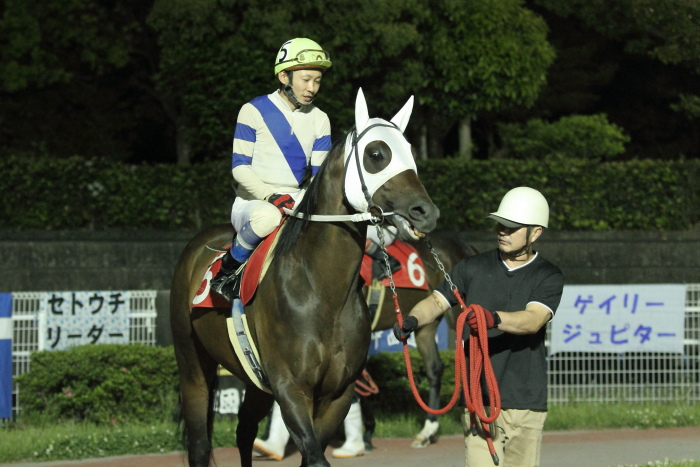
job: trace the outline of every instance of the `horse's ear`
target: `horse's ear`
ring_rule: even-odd
[[[355,124],[358,134],[362,132],[366,127],[369,120],[368,109],[363,93],[361,88],[359,88],[356,100],[355,113]]]
[[[397,125],[400,129],[403,134],[409,121],[412,111],[414,99],[412,95],[404,106],[391,120],[391,122]]]

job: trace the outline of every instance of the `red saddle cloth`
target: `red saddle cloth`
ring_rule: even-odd
[[[399,240],[395,240],[392,244],[387,247],[387,252],[398,260],[401,264],[401,268],[393,274],[395,287],[428,290],[428,284],[424,264],[414,247]],[[243,272],[240,295],[243,305],[247,304],[253,297],[257,288],[265,259],[279,231],[279,227],[269,235],[268,235],[256,249],[248,261]],[[192,302],[192,307],[215,308],[230,308],[231,304],[217,293],[211,293],[210,281],[219,272],[223,251],[214,260],[204,275],[199,289]],[[365,254],[361,266],[361,275],[366,284],[372,284],[372,258]],[[389,286],[389,280],[386,278],[381,281],[384,286]]]
[[[251,300],[255,293],[263,267],[265,259],[279,231],[279,227],[263,240],[250,257],[243,271],[240,294],[242,303],[245,305]],[[221,265],[221,258],[225,255],[222,251],[214,260],[205,273],[197,293],[194,298],[192,304],[192,308],[200,307],[205,308],[230,308],[232,305],[217,293],[211,293],[210,280],[215,277],[219,270]],[[231,247],[228,244],[227,249]]]
[[[429,287],[426,275],[425,266],[415,247],[400,240],[396,239],[393,243],[386,248],[388,253],[395,258],[401,263],[401,268],[392,274],[393,280],[396,287],[428,290]],[[367,285],[372,283],[372,263],[373,259],[367,255],[364,255],[361,268],[361,276]],[[381,280],[383,285],[387,287],[391,285],[390,284],[388,277]]]

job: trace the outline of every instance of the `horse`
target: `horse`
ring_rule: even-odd
[[[444,278],[445,272],[449,273],[460,260],[479,252],[467,242],[458,231],[438,231],[430,234],[424,239],[417,241],[408,241],[410,245],[414,246],[423,262],[425,276],[429,286],[428,290],[416,288],[397,287],[396,292],[400,309],[404,317],[422,300],[428,297]],[[428,406],[433,409],[440,409],[440,391],[444,366],[440,357],[436,341],[436,333],[443,316],[430,324],[419,328],[415,333],[416,346],[425,364],[427,378],[429,383]],[[397,321],[394,302],[387,296],[376,312],[378,316],[373,331],[390,330]],[[436,415],[428,414],[424,426],[411,443],[411,447],[422,448],[433,442],[439,428],[439,423]],[[363,404],[363,412],[365,427],[365,445],[370,446],[374,425],[374,419],[367,404]],[[448,323],[453,330],[455,326],[455,316],[459,311],[458,307],[445,313]],[[387,286],[386,295],[392,292]],[[441,267],[436,260],[434,254],[438,257]],[[369,291],[365,286],[365,294]]]
[[[305,194],[283,225],[267,271],[244,310],[251,342],[256,348],[266,387],[253,380],[231,344],[226,322],[230,308],[192,308],[193,299],[206,279],[205,274],[221,249],[229,243],[233,233],[231,226],[216,226],[200,232],[186,245],[175,267],[170,294],[170,319],[179,378],[185,445],[190,467],[205,467],[212,461],[213,393],[219,364],[246,384],[245,397],[239,409],[236,437],[242,467],[252,467],[252,448],[260,420],[268,413],[274,400],[279,403],[284,421],[302,457],[302,466],[330,467],[324,453],[329,441],[349,410],[355,382],[364,367],[370,340],[370,320],[367,306],[362,297],[359,271],[363,253],[368,222],[385,221],[397,227],[400,239],[418,239],[435,228],[440,213],[417,176],[413,149],[404,136],[413,105],[413,96],[390,121],[369,117],[366,101],[360,88],[355,103],[355,129],[333,147],[306,190]]]

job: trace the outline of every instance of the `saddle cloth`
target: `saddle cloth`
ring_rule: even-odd
[[[426,276],[424,263],[413,246],[397,239],[387,247],[387,252],[401,263],[401,268],[392,274],[395,287],[428,290],[429,286]],[[273,249],[278,237],[280,226],[263,240],[248,260],[243,271],[241,286],[241,300],[244,305],[250,302],[254,295],[257,287],[268,267],[273,255],[269,254]],[[204,275],[201,285],[193,300],[192,307],[215,308],[230,308],[230,304],[217,293],[210,293],[209,281],[218,273],[224,253],[220,253],[213,261]],[[361,266],[361,276],[366,285],[372,284],[372,258],[365,254]],[[385,287],[389,287],[390,283],[387,277],[380,282]]]
[[[415,247],[400,240],[396,239],[393,243],[386,248],[387,252],[401,263],[401,268],[392,274],[395,287],[428,290],[429,286],[426,275],[425,266]],[[372,284],[373,280],[372,275],[372,258],[367,255],[364,255],[361,268],[361,276],[367,285]],[[381,284],[386,287],[390,287],[390,283],[388,278],[383,278]]]
[[[242,274],[240,295],[243,305],[247,304],[253,297],[259,283],[267,269],[273,256],[268,254],[276,243],[280,229],[282,224],[265,238],[253,253],[246,263]],[[232,305],[217,293],[211,293],[210,280],[215,277],[219,270],[221,265],[221,258],[224,256],[225,252],[218,254],[209,266],[203,277],[202,282],[192,302],[192,308],[200,307],[203,308],[230,308]],[[226,249],[231,247],[227,244]]]

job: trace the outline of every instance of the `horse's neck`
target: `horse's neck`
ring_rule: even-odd
[[[342,258],[344,262],[360,263],[364,249],[367,227],[365,223],[341,222],[311,222],[304,237],[304,243],[314,249],[321,249],[328,252],[334,252],[331,258],[334,262]],[[344,200],[343,189],[343,173],[344,167],[342,154],[328,168],[319,188],[318,202],[313,214],[332,215],[346,215],[355,213]]]

